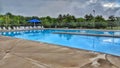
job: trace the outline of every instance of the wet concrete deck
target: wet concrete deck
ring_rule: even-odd
[[[120,57],[97,53],[92,52],[83,50],[71,48],[60,46],[49,44],[37,42],[30,41],[26,40],[18,39],[7,37],[0,36],[0,68],[120,68]]]

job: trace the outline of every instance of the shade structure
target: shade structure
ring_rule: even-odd
[[[32,19],[27,22],[34,23],[34,27],[35,25],[35,23],[40,23],[41,21],[37,19]]]

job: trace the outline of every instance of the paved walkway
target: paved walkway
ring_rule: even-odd
[[[88,51],[77,49],[65,47],[54,45],[43,43],[36,42],[30,41],[19,39],[12,39],[14,38],[0,36],[0,68],[120,68],[120,57],[113,56],[104,54],[96,53],[95,53]]]

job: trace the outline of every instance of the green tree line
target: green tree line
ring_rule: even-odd
[[[27,17],[19,15],[13,15],[13,14],[9,12],[5,14],[4,15],[0,14],[0,26],[6,26],[4,27],[12,26],[10,27],[14,26],[18,26],[25,25],[23,26],[33,25],[33,23],[28,23],[28,20],[35,19],[41,20],[41,23],[35,24],[37,25],[41,25],[47,28],[62,28],[66,27],[71,28],[99,28],[97,29],[101,28],[105,28],[110,27],[110,28],[120,26],[120,19],[119,17],[115,17],[112,15],[108,17],[108,19],[103,18],[103,16],[101,15],[94,16],[91,14],[87,14],[82,18],[83,17],[77,18],[73,15],[67,14],[61,15],[63,14],[59,14],[57,18],[53,18],[49,16],[45,17],[36,17],[38,16]]]

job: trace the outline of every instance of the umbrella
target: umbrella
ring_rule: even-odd
[[[35,25],[35,23],[40,23],[41,21],[37,19],[32,19],[27,22],[34,23],[34,27]]]

